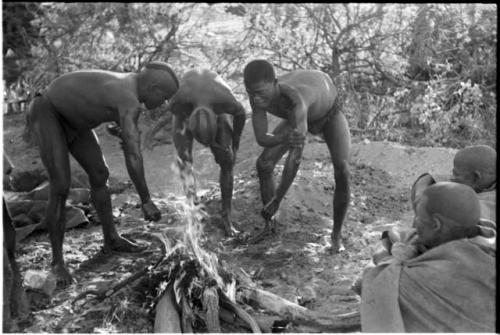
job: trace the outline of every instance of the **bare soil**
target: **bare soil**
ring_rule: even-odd
[[[208,149],[196,143],[194,150],[195,167],[198,177],[199,195],[203,195],[204,203],[209,216],[204,228],[204,249],[215,253],[231,269],[240,268],[250,274],[259,273],[257,282],[265,289],[295,302],[308,301],[307,308],[330,313],[342,313],[359,309],[359,299],[349,288],[369,263],[373,249],[382,230],[411,224],[412,214],[409,202],[409,189],[414,179],[424,172],[445,176],[451,172],[454,150],[443,148],[422,148],[402,146],[396,143],[364,141],[358,138],[353,139],[350,162],[351,180],[351,201],[343,231],[345,251],[333,256],[328,252],[332,222],[333,170],[326,145],[315,137],[311,137],[306,147],[299,173],[284,200],[278,215],[278,234],[255,245],[247,245],[224,236],[219,214],[220,196],[218,181],[219,169]],[[182,193],[181,184],[171,169],[175,154],[174,145],[163,145],[144,153],[146,177],[153,199],[162,212],[163,218],[157,223],[148,223],[143,220],[138,197],[133,187],[113,197],[113,212],[119,223],[118,229],[123,234],[150,246],[143,254],[101,254],[102,241],[101,227],[93,223],[66,232],[64,244],[65,259],[77,282],[64,290],[58,290],[50,302],[34,304],[32,322],[21,326],[19,332],[100,332],[145,333],[153,331],[153,320],[143,297],[129,286],[104,301],[72,307],[71,300],[85,289],[108,287],[159,258],[159,243],[150,235],[166,230],[183,229],[179,209]],[[262,229],[264,223],[259,213],[262,207],[255,162],[262,149],[255,142],[251,123],[247,121],[235,170],[235,183],[233,199],[233,220],[237,229],[245,233],[253,234]],[[20,137],[24,123],[20,115],[4,116],[4,150],[11,158],[17,170],[43,169],[36,149],[27,147]],[[47,233],[42,232],[29,237],[18,244],[17,257],[22,273],[29,269],[49,269],[51,250]],[[101,126],[97,132],[114,183],[129,181],[118,139],[108,135]],[[82,171],[73,160],[73,171]],[[278,177],[283,165],[279,165],[276,172]],[[147,128],[142,120],[141,129]]]

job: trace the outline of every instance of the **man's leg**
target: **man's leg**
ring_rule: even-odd
[[[71,153],[88,175],[89,179],[91,198],[91,202],[96,210],[102,225],[104,240],[104,246],[105,250],[112,250],[126,252],[138,252],[144,249],[140,246],[120,236],[117,232],[113,220],[111,203],[111,199],[107,183],[109,175],[109,171],[104,159],[101,149],[94,131],[90,130],[84,132],[80,132],[73,142],[70,144],[69,148]]]
[[[22,278],[15,258],[16,238],[15,228],[13,223],[4,198],[3,199],[3,233],[4,231],[3,263],[3,331],[8,332],[12,331],[16,325],[11,318],[24,319],[29,315],[28,301],[24,290],[22,286]]]
[[[330,152],[331,158],[334,168],[334,178],[335,180],[333,202],[333,222],[334,220],[332,235],[332,252],[336,253],[343,248],[341,241],[341,230],[346,214],[350,199],[350,176],[348,168],[348,164],[350,149],[350,134],[347,121],[345,117],[342,113],[338,112],[331,116],[323,131],[324,137]]]
[[[222,204],[221,216],[224,226],[225,232],[227,236],[233,236],[237,232],[234,228],[231,221],[231,211],[233,188],[233,182],[234,178],[233,173],[234,160],[235,156],[232,150],[232,128],[225,114],[223,114],[218,116],[217,127],[216,144],[210,147],[215,159],[215,160],[220,167],[219,181],[221,190]]]
[[[260,186],[261,197],[264,207],[274,197],[276,185],[275,184],[273,173],[275,166],[287,151],[289,149],[287,145],[282,144],[272,147],[265,148],[259,156],[256,165]],[[283,121],[274,129],[273,134],[278,135],[291,130],[287,121]]]
[[[273,173],[276,165],[283,156],[289,149],[288,145],[284,144],[265,148],[258,158],[256,165],[260,186],[261,197],[264,207],[271,201],[275,194],[276,186]],[[264,230],[259,234],[253,237],[249,241],[249,243],[254,243],[263,238],[267,235],[275,230],[275,223],[272,218],[271,220],[266,220]],[[274,129],[273,134],[278,135],[290,131],[290,127],[287,121],[283,121]]]
[[[32,129],[35,133],[41,159],[47,171],[50,185],[50,190],[48,204],[45,219],[49,232],[52,248],[53,257],[51,265],[53,273],[56,275],[58,284],[66,286],[72,283],[72,278],[69,272],[65,266],[62,252],[65,227],[65,214],[64,209],[70,186],[70,169],[68,149],[65,133],[57,117],[57,113],[52,105],[42,96],[34,98],[29,113],[32,125]]]

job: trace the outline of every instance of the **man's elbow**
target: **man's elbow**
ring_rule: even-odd
[[[270,146],[268,141],[264,138],[256,138],[257,144],[262,147],[268,147]]]

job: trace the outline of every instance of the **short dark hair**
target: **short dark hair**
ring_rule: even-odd
[[[146,64],[145,68],[148,69],[154,69],[166,71],[171,76],[175,83],[178,89],[179,85],[179,82],[177,77],[173,70],[167,63],[159,61],[154,61],[147,64]]]
[[[275,78],[275,74],[273,66],[270,62],[262,59],[257,59],[259,60],[254,60],[250,62],[245,66],[244,73],[244,81],[245,87],[262,81],[267,82],[272,82]]]

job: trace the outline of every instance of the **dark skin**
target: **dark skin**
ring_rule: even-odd
[[[231,221],[231,202],[233,190],[233,169],[246,117],[245,109],[236,99],[231,90],[221,77],[212,71],[204,69],[189,70],[180,81],[179,91],[169,100],[169,109],[174,114],[173,123],[174,131],[173,138],[177,153],[180,159],[177,163],[181,169],[185,168],[187,163],[192,164],[193,160],[192,154],[193,136],[188,125],[189,117],[195,108],[204,108],[212,111],[218,116],[216,140],[212,143],[208,144],[217,163],[220,167],[220,174],[219,179],[222,198],[222,204],[221,215],[226,235],[233,236],[237,233]],[[150,142],[156,132],[170,120],[166,118],[155,125],[153,129],[148,133],[146,147],[150,146]],[[229,122],[228,115],[233,115],[233,125],[232,130]],[[196,189],[190,191],[196,193]]]
[[[304,146],[309,124],[327,116],[334,106],[337,95],[337,90],[328,75],[320,71],[306,70],[299,70],[283,75],[271,82],[261,81],[246,87],[252,109],[252,121],[257,143],[265,148],[257,160],[257,167],[260,183],[261,195],[264,206],[261,214],[266,221],[264,231],[250,240],[256,241],[273,232],[275,223],[273,217],[278,210],[281,202],[297,174],[302,157]],[[341,240],[341,230],[348,206],[350,195],[350,187],[348,167],[348,160],[350,148],[350,135],[347,122],[344,116],[340,111],[332,114],[320,130],[328,147],[334,167],[335,190],[333,203],[334,211],[334,223],[332,235],[332,252],[336,253],[342,249]],[[277,163],[288,150],[288,154],[280,182],[276,188],[273,176],[273,171]],[[284,120],[270,134],[268,130],[267,112]]]
[[[150,109],[157,107],[176,92],[177,85],[168,72],[158,69],[146,69],[138,73],[119,73],[98,70],[78,71],[62,75],[51,83],[42,94],[34,99],[30,107],[29,118],[31,130],[36,136],[41,158],[49,176],[50,188],[50,196],[45,219],[48,225],[53,254],[52,270],[61,286],[69,285],[73,280],[64,263],[62,251],[65,224],[64,207],[70,187],[70,175],[69,152],[88,174],[91,190],[91,199],[100,219],[103,229],[105,251],[137,252],[144,248],[119,235],[113,223],[111,200],[107,185],[109,172],[96,136],[92,129],[106,122],[116,122],[122,130],[121,135],[126,166],[130,177],[136,188],[141,200],[142,209],[146,220],[158,221],[161,217],[161,213],[152,201],[146,184],[137,123],[143,103]]]
[[[3,241],[4,245],[3,266],[3,285],[4,289],[3,306],[3,332],[11,331],[13,326],[12,317],[22,319],[28,316],[29,312],[29,308],[26,296],[22,286],[22,278],[15,258],[16,240],[16,233],[14,225],[6,203],[5,198],[3,198]],[[4,179],[9,178],[8,175],[12,172],[13,166],[8,158],[4,153],[3,161]]]

